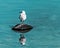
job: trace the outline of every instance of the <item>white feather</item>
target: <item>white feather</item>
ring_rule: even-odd
[[[26,19],[26,15],[25,11],[22,11],[22,13],[20,13],[20,19],[23,21],[27,20]]]

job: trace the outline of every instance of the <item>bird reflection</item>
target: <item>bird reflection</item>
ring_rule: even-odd
[[[26,41],[26,37],[25,39],[24,34],[20,34],[20,36],[19,40],[21,44],[21,45],[25,45]]]

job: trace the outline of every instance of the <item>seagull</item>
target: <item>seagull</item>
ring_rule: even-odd
[[[19,18],[22,23],[23,25],[23,23],[26,19],[26,12],[23,10],[22,10],[19,16]]]

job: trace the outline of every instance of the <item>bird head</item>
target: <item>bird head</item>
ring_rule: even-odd
[[[22,12],[23,13],[25,14],[25,11],[23,9]]]

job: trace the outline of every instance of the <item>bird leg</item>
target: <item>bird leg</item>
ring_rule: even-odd
[[[24,23],[24,21],[22,21],[21,25],[25,24]]]
[[[21,33],[20,36],[23,37],[24,37],[24,33]]]

